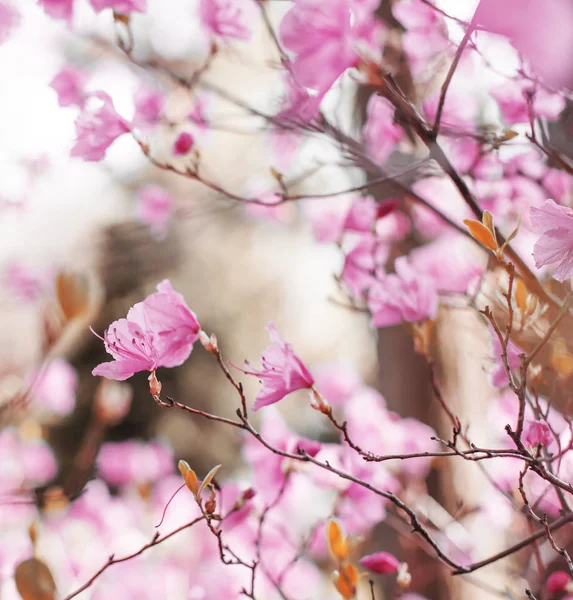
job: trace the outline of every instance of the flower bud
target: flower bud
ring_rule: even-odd
[[[554,571],[547,579],[545,585],[547,592],[552,595],[556,595],[562,592],[566,591],[567,586],[571,583],[571,578],[566,572],[562,571]]]
[[[218,354],[219,350],[216,336],[213,334],[209,337],[203,330],[199,330],[199,339],[204,348],[210,353],[214,355]]]
[[[324,397],[313,387],[309,391],[311,399],[311,407],[314,409],[319,411],[328,416],[332,414],[332,409]]]
[[[408,570],[408,564],[404,562],[400,564],[398,568],[398,572],[396,582],[401,590],[407,590],[411,583],[412,577]]]
[[[157,372],[153,371],[148,378],[149,382],[149,387],[151,395],[155,398],[159,398],[161,392],[162,386],[161,382],[157,378],[156,373]]]
[[[396,557],[387,552],[379,552],[365,556],[359,560],[359,564],[364,567],[375,573],[384,574],[394,573],[398,571],[400,563]]]

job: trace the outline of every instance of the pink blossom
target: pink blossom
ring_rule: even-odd
[[[438,177],[430,177],[416,182],[412,187],[415,192],[441,213],[456,222],[461,222],[466,218],[473,218],[471,211],[465,203],[457,190],[450,180]],[[416,202],[410,211],[416,228],[427,238],[431,238],[450,233],[452,228],[429,208]]]
[[[154,232],[161,234],[165,229],[168,220],[172,213],[174,200],[172,196],[162,187],[154,185],[149,185],[144,187],[139,191],[138,198],[138,208],[139,218],[144,222],[149,224]]]
[[[187,132],[181,132],[178,136],[173,146],[173,154],[176,156],[181,156],[187,154],[191,149],[194,143],[194,138],[191,133]]]
[[[362,566],[373,572],[380,574],[386,574],[395,573],[398,569],[400,563],[398,559],[388,552],[379,552],[362,557],[358,562]]]
[[[266,499],[275,498],[277,490],[284,484],[287,470],[285,466],[289,463],[289,459],[274,453],[270,451],[251,436],[247,436],[242,448],[244,456],[254,471],[254,481],[255,489]],[[288,428],[281,415],[274,406],[264,411],[261,420],[261,436],[274,447],[282,451],[290,453],[296,453],[299,447],[312,456],[316,455],[320,449],[319,443],[298,436]]]
[[[542,185],[548,193],[549,197],[553,198],[560,204],[568,204],[567,200],[570,200],[573,193],[573,177],[567,172],[556,169],[548,169],[548,170],[542,181]]]
[[[553,437],[549,426],[546,422],[538,420],[529,420],[525,422],[524,431],[524,439],[527,445],[534,447],[538,445],[548,446],[553,442]]]
[[[271,322],[266,327],[273,345],[268,347],[263,353],[260,359],[261,370],[243,370],[244,373],[258,377],[263,384],[257,396],[253,407],[255,411],[263,407],[277,402],[292,392],[302,389],[310,389],[314,383],[314,379],[304,364],[294,352],[292,346],[284,341],[276,330],[275,325]],[[249,362],[245,361],[246,366],[250,368]]]
[[[402,43],[411,65],[412,69],[415,75],[427,64],[427,60],[433,56],[446,50],[448,46],[448,42],[444,20],[440,14],[432,8],[419,0],[414,0],[410,2],[395,2],[392,6],[392,12],[396,19],[402,23],[406,29],[402,39]]]
[[[20,14],[11,4],[4,2],[0,2],[0,44],[4,43],[12,33],[15,28],[19,23],[20,19]]]
[[[497,0],[481,0],[476,13],[476,19],[479,24],[496,33],[507,36],[516,50],[525,56],[534,70],[549,84],[558,88],[571,85],[573,81],[570,67],[573,61],[573,31],[567,25],[573,22],[573,5],[567,0],[547,0],[541,3],[536,0],[505,0],[501,6]],[[554,33],[560,31],[560,36]]]
[[[410,254],[410,261],[416,271],[427,274],[433,278],[437,289],[441,292],[465,293],[472,282],[483,273],[484,266],[480,256],[475,253],[472,245],[468,244],[467,240],[459,236],[446,236],[414,249]]]
[[[295,56],[291,66],[293,76],[300,85],[324,94],[346,70],[357,65],[360,61],[359,47],[363,45],[372,46],[376,32],[376,25],[372,15],[372,3],[361,3],[356,0],[335,0],[325,3],[321,0],[297,0],[284,17],[280,26],[280,39],[284,47],[293,52]]]
[[[63,107],[72,106],[84,107],[86,99],[86,94],[84,90],[87,80],[87,73],[83,70],[72,67],[66,67],[59,72],[53,79],[50,84],[58,96],[58,104]]]
[[[527,94],[532,94],[533,111],[536,116],[543,117],[552,120],[556,120],[565,106],[565,100],[561,95],[549,93],[541,87],[535,88],[531,82],[525,81],[515,81],[509,80],[489,91],[493,98],[497,101],[503,118],[506,124],[525,123],[530,120],[527,98]]]
[[[160,121],[165,107],[165,98],[163,94],[153,89],[144,87],[138,90],[134,96],[134,106],[135,108],[133,122],[135,126],[144,129],[154,127]]]
[[[71,155],[87,161],[98,161],[104,158],[108,148],[119,136],[130,131],[130,124],[126,121],[116,112],[111,99],[106,93],[100,92],[90,97],[90,101],[95,98],[101,102],[98,108],[86,106],[75,122],[77,139],[75,144],[71,151]]]
[[[106,377],[110,379],[124,380],[141,371],[153,371],[159,367],[173,367],[181,365],[188,357],[198,336],[200,327],[195,315],[187,306],[182,296],[173,290],[169,281],[164,279],[157,287],[158,292],[150,295],[142,302],[136,304],[129,310],[127,317],[114,322],[106,331],[104,339],[107,352],[112,355],[114,361],[102,363],[92,371],[93,375]]]
[[[529,217],[532,229],[535,233],[542,234],[534,246],[533,255],[537,268],[557,263],[557,268],[553,276],[557,280],[562,282],[569,278],[573,275],[573,210],[567,207],[557,205],[553,200],[548,200],[539,208],[534,207],[530,209]]]
[[[552,595],[556,595],[562,592],[566,591],[566,588],[571,581],[571,578],[569,574],[563,571],[555,571],[546,579],[545,587],[548,593]]]
[[[71,22],[73,14],[73,6],[74,0],[39,0],[39,3],[43,8],[47,15],[55,19],[60,19],[65,20],[69,23]]]
[[[395,274],[389,274],[381,273],[371,287],[368,296],[368,304],[372,317],[372,324],[377,327],[385,327],[399,324],[403,321],[414,322],[435,318],[438,312],[439,300],[435,283],[433,279],[425,274],[417,272],[408,261],[408,257],[402,256],[395,261]]]
[[[363,134],[370,156],[379,164],[384,163],[394,149],[396,145],[404,136],[403,130],[394,121],[394,108],[386,99],[373,95],[368,102],[367,111],[367,119],[363,129]]]
[[[362,386],[362,379],[351,364],[344,361],[338,361],[325,365],[314,371],[316,385],[327,402],[333,406],[341,405],[355,393]]]
[[[490,372],[490,377],[492,385],[497,388],[501,388],[507,386],[509,382],[505,365],[502,359],[502,347],[498,335],[491,329],[492,358],[494,362],[494,366]],[[520,366],[521,362],[520,355],[524,351],[512,341],[510,339],[507,348],[507,360],[509,367],[512,372]]]
[[[153,482],[172,473],[173,469],[173,458],[170,448],[159,442],[146,443],[136,440],[129,440],[122,442],[110,442],[103,444],[99,452],[97,463],[99,472],[102,478],[112,485],[117,486],[123,486],[131,484],[142,484],[148,482]]]
[[[282,101],[282,108],[275,118],[279,123],[287,125],[292,124],[303,124],[307,123],[318,116],[320,104],[324,96],[324,93],[312,94],[293,77],[290,73],[286,80],[286,93]]]
[[[455,90],[449,90],[444,103],[441,119],[441,126],[459,131],[467,132],[471,132],[475,131],[479,108],[476,98],[468,93],[460,91]],[[424,112],[430,123],[433,124],[437,115],[437,111],[439,100],[441,94],[439,92],[423,103]]]
[[[90,0],[91,3],[95,11],[99,12],[110,7],[115,12],[122,14],[128,14],[132,12],[145,12],[147,5],[147,0]]]
[[[52,269],[32,268],[20,262],[13,262],[6,267],[3,274],[3,282],[5,287],[16,297],[27,302],[35,302],[49,286],[52,282],[54,273]]]
[[[376,237],[371,235],[367,235],[362,237],[357,245],[346,255],[341,278],[343,282],[353,296],[360,297],[375,281],[375,275],[376,270],[383,267],[389,257],[390,251],[388,244],[381,241]]]
[[[43,368],[32,373],[29,379],[33,396],[41,408],[59,416],[65,416],[71,413],[75,407],[78,378],[76,371],[68,362],[60,359],[55,359]]]
[[[252,0],[200,0],[199,13],[201,22],[205,29],[213,36],[219,37],[224,39],[229,38],[247,41],[251,38],[252,32],[252,24],[256,17],[256,7]]]

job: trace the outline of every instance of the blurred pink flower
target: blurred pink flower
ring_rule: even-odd
[[[539,445],[548,446],[553,442],[553,437],[549,426],[546,422],[538,420],[529,420],[525,422],[524,429],[524,440],[528,446],[533,447]]]
[[[29,378],[29,383],[32,387],[32,393],[34,398],[42,408],[50,412],[59,416],[65,416],[69,414],[74,410],[76,399],[76,392],[78,381],[78,377],[74,368],[67,362],[61,359],[55,359],[42,369],[33,372]]]
[[[181,365],[188,357],[198,336],[200,327],[195,315],[187,306],[182,296],[173,290],[169,281],[165,280],[157,286],[158,292],[150,295],[142,302],[136,304],[129,310],[127,317],[112,323],[105,333],[104,340],[107,352],[112,355],[114,361],[102,363],[93,369],[93,375],[106,377],[110,379],[124,380],[141,371],[153,371],[159,367],[173,367]]]
[[[173,148],[173,154],[176,156],[181,156],[186,154],[190,151],[193,146],[194,142],[194,138],[191,133],[187,132],[181,132],[178,136],[174,143]]]
[[[321,366],[314,371],[316,386],[328,403],[335,406],[343,404],[345,400],[349,399],[362,385],[362,379],[351,364],[343,361],[338,361]]]
[[[403,321],[408,322],[416,322],[435,318],[438,312],[439,300],[436,285],[433,279],[424,273],[417,272],[408,261],[407,256],[401,256],[395,262],[395,274],[380,273],[371,287],[368,296],[368,304],[372,317],[372,322],[375,327],[385,327],[399,324]]]
[[[554,121],[565,107],[565,100],[562,96],[548,92],[540,86],[535,87],[533,83],[526,81],[515,81],[509,80],[489,91],[498,104],[504,121],[509,125],[517,123],[526,123],[530,120],[526,94],[531,93],[534,116],[543,117]]]
[[[364,235],[355,247],[346,255],[341,276],[342,281],[353,296],[359,297],[376,281],[375,276],[375,272],[384,266],[389,256],[390,250],[388,244],[382,242],[376,237],[372,235]]]
[[[314,379],[306,367],[294,352],[292,346],[284,341],[277,331],[273,322],[266,325],[273,345],[268,347],[261,356],[260,361],[262,368],[258,370],[247,370],[239,369],[246,374],[258,377],[262,382],[262,387],[257,396],[253,407],[253,411],[277,402],[292,392],[302,389],[310,389],[314,383]],[[245,360],[246,367],[250,368],[250,364]]]
[[[53,269],[32,268],[20,262],[13,262],[5,268],[2,278],[5,288],[16,297],[27,302],[35,302],[45,290],[49,287],[52,282],[54,274]]]
[[[131,12],[144,12],[147,8],[147,0],[89,0],[95,11],[99,12],[110,7],[115,12],[122,14],[128,14]]]
[[[150,225],[153,231],[159,234],[164,232],[168,220],[172,213],[174,201],[172,196],[162,187],[155,185],[149,185],[140,189],[138,196],[138,210],[139,218],[144,222]]]
[[[439,237],[434,241],[414,249],[409,255],[411,263],[416,271],[427,274],[434,279],[437,289],[441,292],[465,293],[471,283],[483,273],[484,268],[483,261],[480,256],[473,252],[473,248],[466,239],[460,236]]]
[[[134,126],[145,129],[154,127],[160,121],[165,105],[165,98],[163,94],[151,88],[143,87],[136,92],[134,96],[134,115],[133,122]]]
[[[367,146],[369,153],[373,160],[380,164],[384,163],[394,149],[396,145],[404,136],[403,130],[394,121],[394,108],[386,99],[373,95],[370,99],[367,106],[367,119],[363,129],[363,136]]]
[[[448,39],[446,33],[446,28],[443,17],[431,7],[418,0],[408,2],[402,1],[392,4],[392,12],[394,16],[406,29],[402,39],[403,46],[409,59],[414,74],[418,73],[432,56],[445,51],[448,47]]]
[[[242,449],[245,458],[252,468],[254,473],[254,487],[258,494],[260,493],[265,500],[276,497],[277,490],[281,488],[285,481],[287,471],[285,467],[291,459],[273,453],[251,436],[246,436]],[[264,439],[274,447],[282,451],[296,454],[299,447],[313,457],[320,451],[320,443],[300,437],[288,428],[281,415],[274,406],[263,412],[261,420],[260,432]]]
[[[445,127],[464,132],[473,132],[476,128],[476,123],[479,111],[479,106],[475,97],[469,93],[453,89],[448,91],[443,107],[443,111],[441,117],[441,125]],[[424,113],[432,126],[437,115],[440,93],[437,93],[423,103]]]
[[[529,218],[533,232],[542,235],[534,245],[533,254],[537,268],[557,263],[557,269],[552,276],[558,281],[563,282],[573,276],[573,209],[558,205],[552,200],[548,200],[540,207],[531,207],[529,214]]]
[[[545,587],[548,593],[552,595],[557,595],[565,591],[567,587],[571,582],[571,578],[569,574],[563,571],[554,571],[547,579],[545,583]]]
[[[88,77],[86,72],[80,69],[73,67],[65,67],[53,78],[50,84],[58,96],[58,102],[61,107],[73,106],[84,107],[86,99],[86,94],[84,90]]]
[[[108,442],[102,445],[97,458],[98,471],[102,478],[112,485],[116,486],[135,485],[152,482],[171,474],[174,469],[172,452],[169,447],[156,441],[147,443],[136,440],[128,440],[121,442]]]
[[[383,551],[364,556],[358,561],[360,565],[368,569],[373,572],[380,574],[386,574],[395,573],[398,569],[400,563],[396,557],[389,553]]]
[[[375,7],[373,2],[364,3],[354,0],[335,0],[325,3],[321,0],[297,0],[283,18],[279,29],[280,39],[284,47],[294,53],[295,57],[291,65],[292,75],[299,84],[323,94],[330,89],[335,82],[346,70],[360,63],[360,45],[372,46],[373,39],[377,32],[377,24],[372,14]]]
[[[199,11],[200,19],[203,26],[212,36],[223,38],[231,38],[246,41],[250,40],[252,33],[252,25],[256,18],[257,6],[250,0],[200,0]]]
[[[542,184],[550,197],[554,199],[560,204],[568,204],[567,200],[570,200],[573,193],[573,177],[567,172],[557,169],[549,169],[543,178]]]
[[[501,4],[496,0],[481,0],[476,13],[477,22],[482,26],[496,33],[507,36],[517,51],[525,56],[533,69],[550,85],[559,88],[573,84],[573,74],[570,67],[573,62],[573,4],[568,0],[546,0],[542,2],[535,0],[506,0]]]
[[[39,3],[43,8],[47,15],[55,19],[61,19],[71,22],[73,14],[73,6],[74,0],[39,0]]]
[[[5,2],[0,2],[0,44],[4,43],[9,38],[13,31],[20,21],[20,14],[12,4]]]
[[[116,112],[111,99],[107,93],[99,92],[90,96],[88,103],[89,105],[94,98],[100,101],[98,108],[86,106],[75,122],[77,140],[71,151],[72,156],[81,158],[86,161],[98,161],[104,158],[108,148],[119,136],[132,130],[130,124]]]

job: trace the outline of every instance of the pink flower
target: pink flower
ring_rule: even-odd
[[[48,15],[54,19],[61,19],[71,22],[73,14],[73,4],[74,0],[39,0],[39,3],[43,8],[47,15]]]
[[[427,60],[433,56],[446,50],[448,46],[445,23],[443,17],[431,7],[418,0],[414,0],[410,2],[395,2],[392,6],[392,12],[396,19],[402,23],[406,29],[402,39],[403,47],[409,59],[414,73],[416,74],[427,65]]]
[[[97,457],[98,470],[102,478],[114,486],[123,486],[131,484],[141,484],[154,481],[173,473],[173,458],[170,448],[158,442],[145,443],[137,440],[129,440],[121,442],[107,442],[101,448]]]
[[[53,79],[50,84],[58,96],[58,104],[63,107],[72,106],[84,107],[86,99],[86,95],[84,90],[87,80],[87,75],[85,71],[72,67],[66,67],[59,72]]]
[[[571,578],[567,572],[561,571],[555,571],[546,579],[545,587],[549,594],[553,595],[557,595],[562,592],[566,591],[567,586],[571,583]]]
[[[563,25],[573,22],[573,6],[569,0],[547,0],[541,3],[536,0],[505,0],[502,5],[496,0],[481,0],[475,15],[479,24],[496,33],[507,36],[516,50],[525,56],[534,70],[549,84],[558,88],[573,84],[573,79],[570,67],[573,61],[573,32],[570,27]],[[554,35],[558,31],[560,35]]]
[[[484,271],[483,262],[480,256],[475,253],[472,245],[468,244],[468,241],[460,236],[446,236],[412,250],[410,254],[410,258],[412,265],[416,271],[427,274],[434,279],[437,289],[441,292],[465,293],[469,285]]]
[[[135,108],[133,121],[134,125],[143,129],[155,126],[160,121],[165,105],[165,97],[160,93],[153,89],[145,88],[140,88],[134,96],[134,102]]]
[[[306,367],[295,353],[291,345],[285,342],[277,332],[275,325],[271,322],[266,327],[273,345],[268,347],[263,353],[260,359],[261,370],[242,370],[245,374],[257,376],[263,384],[257,396],[253,407],[253,411],[277,402],[292,392],[302,389],[310,389],[314,383],[314,379]],[[249,362],[245,361],[246,366],[250,368]]]
[[[173,154],[177,156],[181,156],[187,154],[191,149],[194,143],[194,139],[192,135],[188,132],[181,132],[174,143],[173,148]]]
[[[53,278],[53,273],[51,269],[44,270],[31,268],[20,262],[13,262],[5,270],[3,274],[3,282],[6,288],[16,297],[27,302],[35,302],[48,287],[51,283]]]
[[[51,362],[44,368],[38,370],[30,376],[29,380],[32,387],[33,396],[41,407],[56,415],[65,416],[71,413],[75,407],[78,378],[76,371],[70,364],[65,361],[60,359],[56,359]]]
[[[164,188],[154,185],[148,185],[141,189],[138,196],[138,206],[139,218],[150,225],[155,232],[162,233],[172,212],[173,206],[173,198]]]
[[[567,207],[557,205],[553,200],[548,200],[539,208],[534,207],[530,209],[529,217],[532,229],[535,233],[542,234],[534,246],[533,255],[537,268],[557,263],[557,268],[553,276],[557,280],[562,282],[569,278],[573,275],[573,210]]]
[[[110,7],[115,12],[122,14],[128,14],[131,12],[145,12],[147,5],[147,0],[90,0],[93,7],[96,12],[99,12]]]
[[[100,364],[92,371],[93,375],[106,377],[110,379],[124,380],[141,371],[153,371],[159,367],[173,367],[181,365],[190,355],[194,343],[198,338],[200,327],[195,315],[187,306],[182,296],[173,290],[169,281],[164,279],[157,287],[158,292],[150,295],[142,302],[136,304],[129,310],[127,317],[114,322],[105,333],[104,340],[107,351],[115,360]]]
[[[86,106],[75,122],[77,139],[75,144],[71,151],[71,155],[87,161],[98,161],[104,158],[108,148],[119,136],[130,131],[130,125],[116,112],[111,99],[106,93],[100,92],[89,97],[101,100],[101,105],[96,108]]]
[[[540,86],[536,88],[530,81],[507,81],[490,91],[493,98],[497,101],[503,118],[506,124],[525,123],[530,121],[527,99],[527,94],[532,94],[533,109],[535,116],[544,117],[554,121],[565,107],[565,100],[561,95],[549,93]]]
[[[400,563],[396,557],[389,553],[385,552],[377,552],[363,557],[358,561],[360,565],[375,573],[382,574],[388,574],[397,572]]]
[[[371,7],[355,0],[332,0],[326,3],[321,0],[297,0],[282,20],[279,31],[281,41],[285,48],[293,52],[295,56],[291,66],[293,76],[300,85],[324,93],[329,90],[336,80],[348,69],[358,65],[360,59],[359,48],[361,44],[372,45],[373,38],[377,32],[372,13],[375,7]]]
[[[12,33],[15,27],[19,24],[20,18],[20,14],[10,3],[0,2],[0,44],[4,43]]]
[[[538,446],[536,445],[548,446],[552,443],[553,437],[549,426],[546,422],[538,420],[530,420],[525,422],[524,431],[524,439],[527,445],[533,447]]]
[[[404,135],[403,129],[394,123],[394,109],[386,99],[374,95],[370,98],[367,108],[367,119],[363,129],[363,135],[370,155],[377,163],[381,164],[385,162]]]
[[[362,384],[361,378],[352,365],[342,361],[338,361],[333,363],[325,365],[315,371],[315,378],[317,387],[321,392],[323,396],[331,406],[341,405],[357,391],[359,390]]]
[[[223,38],[232,38],[247,41],[251,38],[252,32],[252,24],[256,17],[256,7],[252,0],[200,0],[199,13],[201,22],[205,29],[213,36]]]
[[[368,235],[362,237],[359,243],[346,255],[343,270],[341,275],[341,279],[352,295],[357,297],[362,295],[376,280],[374,274],[376,270],[384,266],[390,253],[388,244],[382,242],[374,236]]]
[[[399,324],[403,321],[408,322],[416,322],[435,318],[438,312],[439,300],[434,280],[423,273],[419,273],[411,266],[406,256],[400,256],[395,263],[395,274],[389,274],[381,273],[371,287],[368,296],[368,304],[372,317],[372,324],[377,327],[385,327]]]
[[[441,123],[444,127],[464,132],[471,132],[475,131],[479,108],[477,100],[471,94],[460,91],[455,90],[449,90],[444,103],[441,119]],[[438,93],[423,103],[424,112],[431,124],[433,124],[437,115],[440,93]]]

